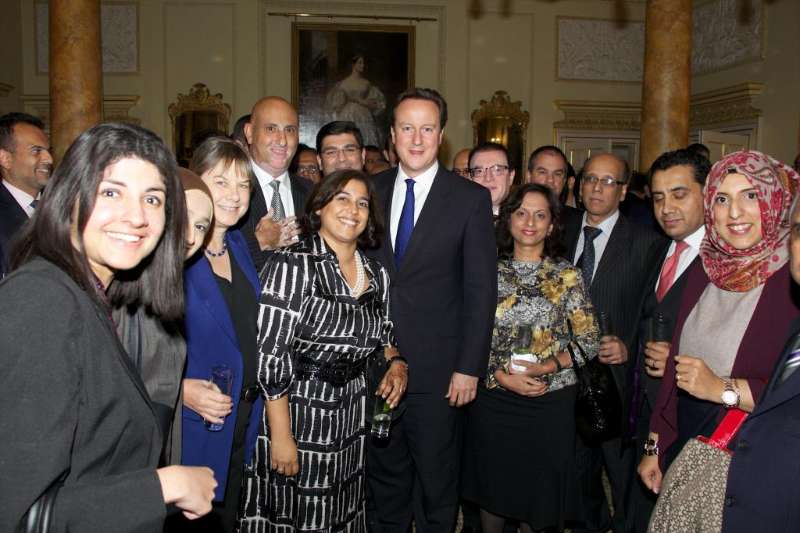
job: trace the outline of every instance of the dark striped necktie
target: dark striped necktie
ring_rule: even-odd
[[[595,257],[594,240],[602,233],[602,229],[586,225],[583,229],[584,238],[582,255],[579,258],[577,265],[581,270],[584,284],[587,289],[591,287],[595,264]]]
[[[775,385],[776,388],[785,382],[797,369],[800,365],[800,334],[797,334],[794,339],[790,353],[782,367],[779,377]]]

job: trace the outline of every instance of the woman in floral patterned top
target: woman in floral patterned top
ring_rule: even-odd
[[[498,263],[498,302],[485,388],[479,388],[478,396],[470,410],[465,446],[463,497],[480,505],[482,528],[485,533],[501,533],[507,518],[518,521],[523,532],[563,528],[565,521],[580,520],[577,484],[574,461],[575,430],[574,411],[576,378],[567,348],[570,337],[568,321],[576,340],[590,358],[597,355],[599,335],[592,308],[578,270],[559,257],[560,231],[558,200],[548,188],[530,183],[513,191],[501,207],[496,230],[500,259]]]

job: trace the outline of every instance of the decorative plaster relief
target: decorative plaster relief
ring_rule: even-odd
[[[734,65],[761,59],[762,55],[763,11],[762,0],[750,0],[748,9],[743,9],[741,0],[717,0],[696,7],[693,12],[693,39],[692,70],[693,74],[701,74],[722,69]]]
[[[581,80],[627,82],[640,82],[643,74],[644,44],[644,23],[627,21],[623,26],[612,20],[588,19],[559,17],[557,21],[558,37],[558,78],[565,80]],[[695,7],[693,13],[693,36],[692,73],[696,75],[719,70],[746,62],[762,59],[763,27],[763,0],[752,0],[745,11],[740,0],[713,0]]]
[[[558,27],[558,78],[568,80],[588,80],[637,82],[642,80],[644,52],[644,24],[640,22],[627,22],[622,26],[611,20],[564,18],[559,17],[557,21]]]
[[[136,4],[126,4],[101,4],[102,69],[104,73],[136,73],[138,69],[138,13]],[[49,6],[45,3],[36,3],[37,71],[46,74],[49,70],[49,31],[48,27],[49,13]]]

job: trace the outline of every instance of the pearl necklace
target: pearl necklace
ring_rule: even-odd
[[[366,281],[366,275],[361,256],[357,250],[354,255],[356,274],[356,280],[352,287],[348,283],[348,288],[352,297],[356,297],[362,293],[365,289]]]
[[[218,253],[213,252],[206,247],[204,251],[208,256],[213,257],[220,257],[224,256],[227,252],[227,242],[223,240],[223,245],[221,251],[217,252]]]

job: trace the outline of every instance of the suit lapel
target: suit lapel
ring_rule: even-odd
[[[236,241],[231,237],[229,237],[229,248],[240,269],[253,287],[257,300],[260,294],[260,285],[258,279],[258,275],[252,263],[252,260],[246,247],[240,247],[237,241]]]
[[[800,333],[794,333],[788,340],[774,370],[765,392],[765,396],[750,416],[756,416],[777,406],[799,395],[800,395],[800,371],[796,371],[783,383],[776,389],[777,382],[784,366],[793,349],[797,344],[797,338]]]
[[[626,257],[626,247],[630,241],[629,237],[630,229],[625,219],[620,215],[612,231],[592,280],[593,284],[603,277],[608,270],[608,275],[613,275],[614,265],[618,257]]]
[[[577,244],[582,223],[582,216],[577,220],[577,224],[572,224],[572,219],[567,219],[568,225],[565,226],[565,234],[564,238],[565,252],[569,261],[574,264],[575,260]]]
[[[197,294],[208,313],[212,316],[234,345],[238,347],[238,342],[228,308],[220,291],[209,262],[202,255],[186,270],[186,281]]]
[[[0,208],[4,213],[4,217],[12,218],[18,221],[20,225],[24,224],[29,218],[27,214],[5,186],[0,183]]]
[[[447,212],[446,200],[450,192],[445,182],[447,178],[441,167],[439,167],[419,216],[412,232],[411,237],[402,261],[401,268],[406,265],[411,264],[415,255],[421,248],[421,243],[426,240],[440,223],[440,218]]]
[[[260,220],[267,212],[267,208],[264,195],[262,190],[260,184],[256,182],[250,204],[248,219],[253,231]]]
[[[384,176],[382,181],[378,182],[378,197],[383,199],[384,219],[384,225],[385,229],[384,234],[385,241],[381,247],[382,253],[381,261],[393,277],[396,272],[394,260],[394,250],[392,242],[391,213],[395,182],[399,169],[392,169],[392,171],[387,171],[387,175]]]
[[[303,186],[298,177],[290,175],[290,182],[295,216],[299,218],[305,214],[305,205],[307,194],[307,189]]]

